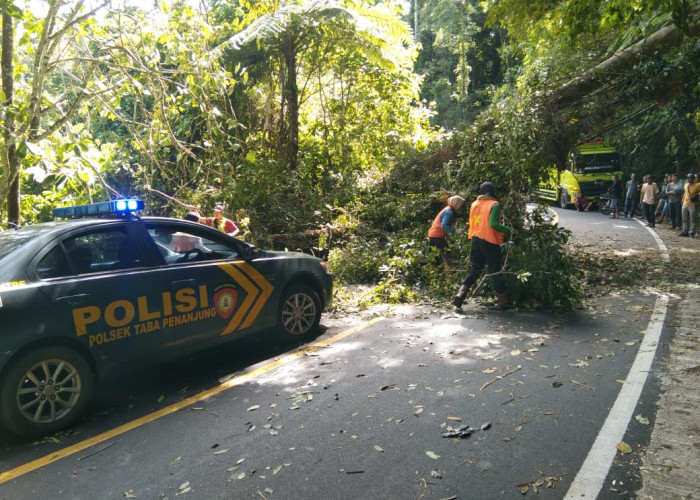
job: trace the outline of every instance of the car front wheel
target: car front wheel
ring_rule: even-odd
[[[286,336],[292,336],[296,338],[310,336],[316,332],[320,321],[321,311],[320,301],[315,291],[311,288],[302,284],[297,284],[291,286],[283,292],[279,307],[278,316],[278,325]]]
[[[2,404],[0,412],[0,422],[8,429],[17,434],[29,436],[46,435],[71,425],[88,405],[93,389],[93,375],[89,365],[83,357],[74,350],[60,346],[55,346],[37,349],[26,354],[13,363],[3,377],[0,396]]]

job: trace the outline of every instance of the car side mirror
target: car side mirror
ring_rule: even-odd
[[[256,258],[259,254],[259,250],[257,247],[250,245],[252,246],[244,246],[243,249],[242,256],[243,260],[248,261],[250,261]]]

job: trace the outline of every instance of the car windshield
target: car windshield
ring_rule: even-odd
[[[52,225],[31,225],[29,226],[24,226],[16,229],[12,229],[0,232],[0,259],[4,258],[8,254],[28,241],[54,229]]]

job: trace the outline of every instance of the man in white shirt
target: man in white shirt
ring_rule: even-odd
[[[650,175],[644,176],[645,182],[641,188],[643,213],[647,221],[647,227],[655,228],[655,211],[658,199],[659,189],[656,183],[652,181]]]

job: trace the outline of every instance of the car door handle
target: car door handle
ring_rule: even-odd
[[[66,303],[71,306],[76,306],[81,304],[85,302],[87,298],[89,298],[91,294],[77,294],[75,295],[58,297],[56,300],[57,303]]]
[[[195,283],[195,280],[193,279],[184,279],[182,280],[177,280],[172,282],[171,284],[174,286],[190,285]]]

